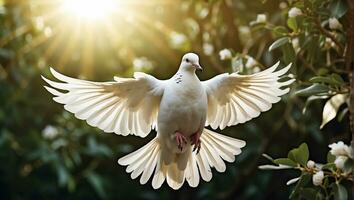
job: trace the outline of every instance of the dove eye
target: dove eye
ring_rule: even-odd
[[[186,58],[186,62],[189,62],[189,60],[190,59]]]

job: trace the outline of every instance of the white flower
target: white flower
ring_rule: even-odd
[[[289,19],[290,18],[294,18],[303,14],[301,10],[300,9],[296,7],[292,7],[288,12]]]
[[[247,26],[240,26],[239,29],[238,28],[240,34],[244,36],[247,36],[251,34],[251,31],[249,27]]]
[[[265,23],[267,20],[267,18],[265,14],[258,14],[256,20],[257,23]]]
[[[282,9],[288,8],[286,7],[288,6],[286,2],[282,2],[279,4],[279,8]]]
[[[232,54],[231,51],[227,49],[224,49],[220,51],[219,54],[221,60],[231,59],[232,58]]]
[[[337,18],[330,18],[329,21],[329,28],[333,30],[337,29],[341,29],[342,27],[341,23],[339,22]]]
[[[307,167],[310,168],[314,168],[315,166],[315,162],[311,160],[310,159],[307,163]]]
[[[294,79],[296,77],[292,74],[290,73],[289,72],[288,77]]]
[[[58,134],[59,136],[59,132],[57,128],[53,126],[49,125],[47,125],[42,131],[42,136],[47,139],[52,139],[56,137]]]
[[[291,40],[292,44],[292,45],[296,53],[298,53],[300,51],[299,38],[294,38]]]
[[[331,38],[326,37],[324,46],[326,49],[330,49],[331,47],[334,48],[336,47],[336,44],[331,40],[333,39],[329,39]]]
[[[340,169],[344,169],[344,165],[346,161],[348,158],[349,157],[343,156],[338,156],[335,160],[334,162],[337,168]]]
[[[170,34],[170,38],[171,46],[174,48],[178,48],[183,45],[183,44],[187,42],[187,37],[183,34],[175,32],[173,32]]]
[[[214,46],[212,44],[208,43],[204,43],[203,46],[203,51],[205,55],[211,55],[212,54],[214,50]]]
[[[330,153],[335,156],[346,156],[352,158],[354,158],[354,150],[350,147],[346,145],[341,141],[337,142],[339,143],[334,143],[329,145],[330,149],[331,147]]]
[[[133,60],[133,65],[134,71],[149,70],[151,70],[153,68],[153,64],[145,57],[138,57]]]
[[[319,171],[313,175],[312,180],[314,185],[317,186],[321,185],[323,181],[324,177],[324,173],[323,171]]]
[[[246,68],[251,68],[257,65],[257,63],[254,58],[250,57],[249,56],[245,65]]]

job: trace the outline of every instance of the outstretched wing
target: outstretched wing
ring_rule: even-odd
[[[64,108],[68,111],[74,113],[78,119],[86,120],[89,125],[99,128],[106,132],[112,132],[125,136],[129,134],[145,137],[156,124],[158,110],[161,98],[164,90],[164,86],[163,82],[147,74],[138,72],[134,74],[134,78],[124,78],[114,77],[115,81],[109,82],[94,82],[72,78],[61,74],[50,68],[50,70],[54,77],[63,82],[55,82],[41,76],[51,87],[44,86],[47,90],[55,96],[53,100],[59,103],[64,104]],[[56,90],[57,89],[67,91],[66,93]]]
[[[279,88],[288,86],[295,80],[293,79],[283,82],[279,82],[280,76],[284,75],[290,68],[291,64],[281,70],[275,71],[279,64],[279,62],[273,66],[263,71],[250,75],[241,75],[237,73],[228,74],[228,73],[218,75],[211,79],[203,82],[202,83],[207,93],[208,101],[208,111],[207,115],[206,126],[209,125],[214,129],[218,128],[223,129],[227,126],[231,126],[248,121],[253,118],[258,117],[260,113],[270,109],[273,103],[280,101],[280,95],[281,96],[289,92],[289,88],[281,89]]]

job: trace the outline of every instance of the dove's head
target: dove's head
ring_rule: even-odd
[[[196,70],[203,70],[199,63],[199,58],[197,54],[193,53],[186,53],[182,58],[182,60],[180,66],[180,70],[192,71],[194,72]]]

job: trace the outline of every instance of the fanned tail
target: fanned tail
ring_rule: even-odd
[[[197,187],[200,181],[200,175],[203,180],[209,182],[212,178],[212,173],[211,168],[215,168],[219,172],[223,172],[227,169],[224,161],[231,162],[235,161],[235,155],[241,154],[241,148],[245,146],[246,142],[223,135],[204,128],[201,138],[201,148],[199,153],[193,152],[189,146],[186,152],[180,154],[170,153],[169,149],[164,149],[164,145],[161,144],[158,137],[155,138],[139,149],[119,159],[118,162],[120,165],[127,166],[126,172],[131,173],[131,178],[134,179],[141,175],[140,180],[140,184],[145,184],[153,174],[152,185],[154,189],[159,189],[165,180],[170,187],[176,190],[180,188],[186,180],[191,187]],[[166,164],[163,159],[162,152],[164,150],[164,156],[171,156],[173,162]]]
[[[226,170],[226,166],[223,160],[231,163],[235,161],[235,155],[241,154],[241,148],[245,146],[246,142],[242,140],[237,139],[217,133],[208,129],[204,129],[201,138],[201,148],[198,154],[194,153],[192,154],[198,166],[200,174],[203,180],[207,182],[211,180],[212,176],[211,168],[213,167],[219,172],[223,172]]]

